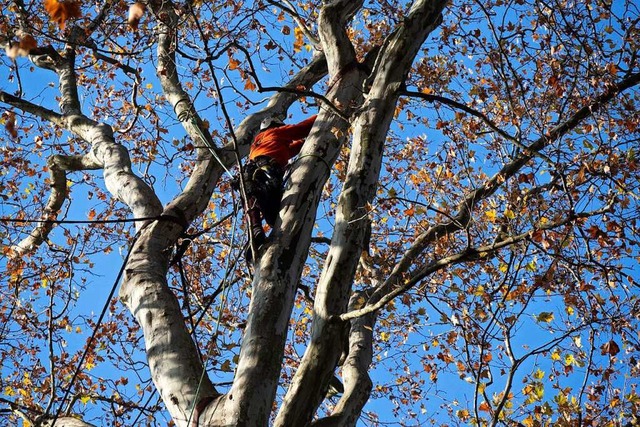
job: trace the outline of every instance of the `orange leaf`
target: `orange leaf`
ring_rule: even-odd
[[[65,28],[66,21],[71,18],[79,18],[81,15],[80,4],[79,2],[71,1],[60,2],[57,0],[44,0],[44,6],[52,21],[56,22],[62,30]]]
[[[136,2],[130,6],[129,10],[128,19],[128,23],[134,31],[138,29],[138,25],[141,19],[144,14],[146,7],[144,3]]]
[[[257,87],[256,86],[250,78],[248,78],[245,80],[245,84],[244,89],[247,90],[255,91]]]
[[[229,60],[229,70],[234,70],[238,68],[240,64],[240,62],[232,57],[230,57]]]

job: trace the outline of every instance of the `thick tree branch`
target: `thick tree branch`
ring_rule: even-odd
[[[296,288],[309,247],[311,234],[322,189],[330,173],[329,167],[335,162],[340,148],[347,138],[348,123],[331,110],[321,110],[313,130],[306,141],[289,179],[289,186],[283,197],[280,220],[275,227],[260,259],[256,261],[252,297],[247,324],[242,343],[236,378],[229,394],[234,400],[225,400],[225,407],[219,419],[244,424],[266,425],[275,395],[287,333],[288,319],[292,309]],[[356,67],[344,73],[331,88],[327,96],[343,109],[343,115],[348,116],[361,104],[361,88],[365,75]],[[341,55],[327,56],[328,69],[340,69],[337,65],[332,66],[330,62],[345,60]],[[335,39],[328,39],[333,33],[323,35],[323,48],[328,42],[337,50],[339,44]],[[346,51],[351,53],[350,61],[354,59],[353,50],[346,36],[342,39],[348,43]],[[340,28],[339,32],[344,33],[344,28],[334,22]]]
[[[371,392],[372,382],[368,372],[373,356],[373,336],[376,314],[373,312],[350,321],[347,355],[342,366],[342,376],[344,380],[344,392],[330,416],[318,419],[312,423],[310,427],[348,427],[356,425],[364,406],[368,400]],[[360,308],[368,298],[368,291],[354,292],[349,301],[348,311],[354,311]]]
[[[337,0],[333,1],[324,1],[318,20],[318,29],[323,51],[327,58],[329,75],[333,77],[339,75],[341,70],[356,59],[355,51],[349,39],[345,29],[347,24],[353,16],[363,6],[363,0]]]
[[[64,116],[51,110],[32,103],[21,98],[12,95],[4,91],[0,91],[0,101],[20,110],[24,112],[28,113],[59,126],[64,127],[65,125],[65,121]]]
[[[121,291],[121,296],[142,327],[148,352],[152,376],[171,415],[178,425],[185,425],[189,419],[204,425],[224,407],[214,398],[219,395],[204,372],[194,345],[182,319],[181,310],[174,295],[167,286],[168,250],[178,239],[189,222],[206,208],[214,188],[224,170],[236,162],[233,147],[226,147],[222,151],[216,148],[186,92],[182,87],[175,66],[175,50],[177,18],[170,2],[157,2],[150,5],[159,22],[158,63],[158,73],[165,95],[190,136],[199,146],[195,166],[184,191],[165,208],[165,215],[177,218],[175,222],[168,221],[156,222],[143,230],[133,249]],[[273,96],[264,110],[245,119],[235,132],[241,157],[246,154],[251,140],[264,117],[284,113],[296,97],[292,95],[277,94]],[[326,65],[322,57],[316,57],[311,64],[300,71],[287,86],[295,87],[300,84],[312,85],[326,74]],[[212,157],[210,149],[216,153],[222,164]],[[181,378],[176,381],[175,372],[180,372]]]
[[[285,398],[283,407],[276,420],[276,425],[306,425],[324,397],[323,391],[329,383],[341,352],[339,343],[343,334],[343,325],[327,321],[332,317],[345,312],[351,292],[351,286],[360,255],[365,234],[368,228],[367,207],[375,196],[387,133],[392,119],[399,92],[416,55],[427,36],[440,22],[444,1],[434,5],[428,2],[417,2],[399,30],[392,32],[380,51],[371,77],[373,83],[355,120],[353,140],[345,183],[339,199],[333,238],[316,291],[311,339]],[[320,387],[309,387],[311,383],[320,384]]]

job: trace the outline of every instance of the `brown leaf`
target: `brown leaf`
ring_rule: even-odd
[[[609,355],[614,356],[620,352],[620,348],[619,347],[615,341],[611,340],[603,345],[601,348],[601,354],[604,355]]]
[[[144,14],[146,7],[146,5],[140,2],[136,2],[130,6],[128,16],[128,23],[134,31],[137,31],[139,23],[141,19]]]
[[[37,48],[37,43],[34,37],[28,34],[27,34],[22,37],[22,38],[19,43],[19,48],[27,54],[32,50],[36,48]]]

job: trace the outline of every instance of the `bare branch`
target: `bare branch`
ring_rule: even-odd
[[[547,146],[573,129],[586,118],[592,115],[620,93],[640,83],[640,72],[628,76],[617,84],[611,86],[608,91],[597,97],[588,105],[578,110],[566,121],[550,130],[548,134],[539,138],[526,148],[518,157],[507,164],[496,174],[482,185],[468,195],[458,207],[458,212],[453,219],[446,223],[437,224],[418,237],[414,243],[405,253],[383,285],[374,292],[366,311],[375,306],[377,310],[393,298],[391,294],[395,296],[404,292],[407,284],[402,282],[402,277],[419,254],[430,244],[438,238],[466,228],[471,218],[471,214],[476,205],[482,200],[494,194],[501,185],[513,176],[530,160],[534,157],[536,152],[543,150]],[[443,260],[438,260],[428,265],[436,271],[444,267]],[[457,257],[465,257],[471,254],[460,253],[448,258],[446,262],[456,262]],[[351,314],[340,315],[340,320],[345,320],[355,317]],[[380,305],[381,298],[387,301]]]
[[[535,232],[550,230],[572,223],[577,220],[603,214],[610,211],[616,199],[612,199],[608,205],[600,209],[587,212],[572,214],[561,220],[547,223],[535,229],[499,240],[489,245],[474,248],[470,247],[456,254],[436,260],[411,273],[409,277],[401,284],[391,287],[388,278],[375,292],[368,303],[364,308],[338,316],[339,320],[344,321],[379,310],[390,301],[413,287],[430,274],[453,265],[493,257],[499,250],[530,238]]]
[[[51,192],[46,205],[43,211],[42,222],[31,231],[30,235],[17,244],[11,247],[10,256],[16,258],[22,256],[38,247],[47,238],[55,223],[49,221],[56,218],[58,213],[67,197],[68,193],[66,171],[70,170],[73,171],[95,169],[99,169],[101,166],[88,156],[70,156],[54,155],[48,159],[47,166],[49,170],[51,185]]]

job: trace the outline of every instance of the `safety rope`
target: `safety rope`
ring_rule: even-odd
[[[130,246],[130,250],[127,253],[116,278],[113,284],[110,292],[94,328],[91,336],[85,347],[83,354],[80,359],[63,397],[51,423],[52,426],[55,425],[56,421],[61,415],[63,406],[66,401],[85,360],[90,350],[91,349],[99,328],[109,307],[111,301],[124,272],[127,263],[131,254],[131,250],[139,238],[140,232],[138,232],[134,237]]]
[[[217,339],[221,321],[224,304],[226,301],[230,285],[229,287],[223,286],[227,281],[228,274],[231,268],[231,261],[232,257],[228,256],[226,260],[225,273],[222,284],[223,288],[220,299],[220,303],[218,309],[218,316],[216,320],[216,327],[214,333],[214,343],[206,354],[206,358],[203,362],[202,371],[195,394],[192,406],[189,412],[189,417],[187,421],[187,426],[191,425],[191,421],[199,400],[200,391],[203,383],[206,372],[206,368],[212,352],[214,348],[217,348]],[[233,248],[235,243],[235,234],[237,223],[237,216],[236,214],[232,225],[230,247]],[[237,208],[234,199],[234,211]]]

